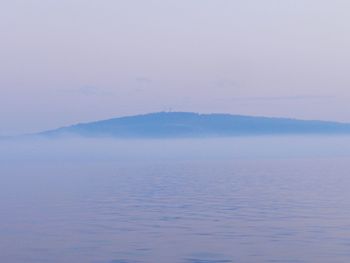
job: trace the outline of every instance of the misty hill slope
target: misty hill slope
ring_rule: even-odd
[[[73,135],[91,137],[107,137],[130,138],[175,138],[198,137],[222,137],[252,135],[314,134],[350,134],[350,124],[339,123],[335,122],[297,120],[291,119],[277,118],[255,117],[224,114],[201,114],[185,112],[160,112],[141,115],[131,116],[74,125],[40,133],[39,135],[50,136],[54,136]]]

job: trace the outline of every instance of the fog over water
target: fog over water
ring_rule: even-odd
[[[67,138],[54,140],[44,139],[0,140],[0,206],[2,210],[0,221],[0,257],[2,262],[21,263],[60,262],[89,263],[141,263],[167,262],[171,263],[278,262],[330,262],[341,263],[350,261],[350,195],[348,190],[350,183],[350,137],[302,136],[289,137],[285,136],[219,139],[133,140]]]
[[[203,160],[241,158],[258,158],[319,157],[350,156],[350,136],[248,136],[246,137],[194,139],[122,139],[70,137],[54,139],[47,139],[38,137],[31,139],[24,139],[0,140],[0,160],[27,161],[39,161],[58,160],[64,162],[81,160],[100,161],[118,161],[179,160]]]

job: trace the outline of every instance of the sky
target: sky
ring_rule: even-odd
[[[208,113],[215,112],[261,116],[273,116],[350,122],[349,108],[350,96],[350,15],[350,0],[130,0],[0,0],[0,135],[16,134],[39,131],[82,122],[157,111],[188,111]]]

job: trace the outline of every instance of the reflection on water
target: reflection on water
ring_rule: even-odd
[[[145,161],[120,158],[118,153],[116,159],[91,157],[87,151],[82,152],[83,158],[64,158],[64,150],[59,157],[55,156],[44,161],[39,158],[15,162],[14,158],[4,157],[0,169],[0,204],[1,208],[0,227],[0,250],[1,262],[22,263],[58,262],[93,263],[142,263],[165,262],[173,263],[280,262],[350,262],[350,175],[350,157],[286,158],[233,158],[207,159],[190,157],[173,159],[149,158]],[[116,153],[121,150],[111,146]]]

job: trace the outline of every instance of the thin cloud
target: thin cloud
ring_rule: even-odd
[[[326,100],[336,98],[333,96],[326,96],[308,95],[298,95],[294,96],[259,96],[239,97],[234,97],[229,100],[240,101],[287,101],[306,100]]]
[[[94,96],[103,95],[107,95],[111,94],[111,92],[101,88],[91,85],[86,85],[77,88],[67,89],[64,91],[67,92],[81,95],[88,96]]]

